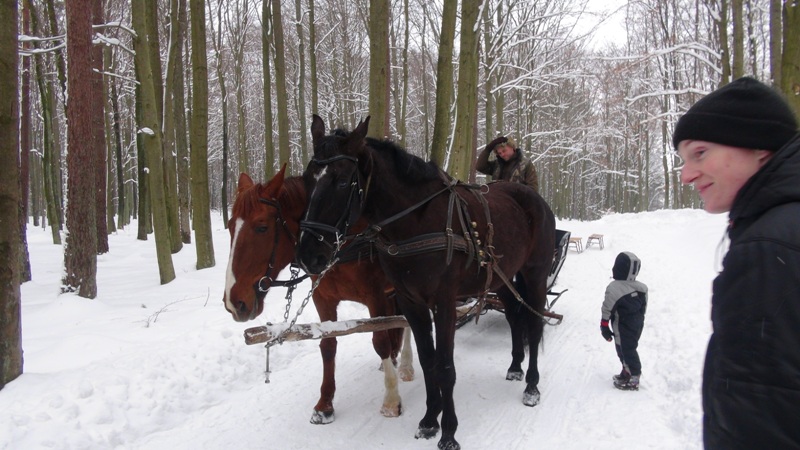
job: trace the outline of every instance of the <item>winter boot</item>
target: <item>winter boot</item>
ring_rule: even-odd
[[[618,382],[625,382],[630,379],[631,376],[629,372],[623,367],[620,373],[613,376],[613,380],[615,383]]]
[[[614,385],[617,389],[624,390],[629,390],[638,391],[639,387],[639,381],[640,375],[631,375],[628,380],[624,380],[614,381]]]

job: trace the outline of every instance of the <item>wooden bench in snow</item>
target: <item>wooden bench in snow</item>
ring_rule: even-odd
[[[588,237],[586,247],[587,248],[591,246],[593,242],[597,242],[601,250],[602,249],[604,248],[603,236],[605,235],[601,234],[593,234]]]
[[[583,252],[582,242],[582,238],[580,237],[570,237],[569,242],[569,247],[574,247],[575,250],[579,253]]]

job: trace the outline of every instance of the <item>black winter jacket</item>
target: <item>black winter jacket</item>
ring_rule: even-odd
[[[713,282],[712,312],[713,334],[708,345],[703,378],[704,444],[707,449],[800,449],[800,133],[772,157],[740,190],[731,208],[729,229],[730,247],[723,261],[723,270]]]

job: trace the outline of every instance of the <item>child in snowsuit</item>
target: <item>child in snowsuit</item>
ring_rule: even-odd
[[[622,370],[620,374],[613,377],[614,387],[623,390],[638,390],[641,371],[641,364],[637,350],[639,339],[643,329],[647,303],[647,285],[635,279],[641,267],[641,263],[638,257],[630,252],[622,252],[616,258],[612,271],[614,280],[607,287],[605,293],[605,299],[602,306],[601,331],[602,336],[610,343],[614,338],[617,354],[622,364]],[[614,329],[613,333],[609,325]]]

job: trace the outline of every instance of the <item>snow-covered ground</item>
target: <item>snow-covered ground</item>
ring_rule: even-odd
[[[0,391],[0,448],[7,449],[377,449],[434,449],[438,440],[415,440],[413,436],[425,409],[424,387],[416,360],[417,380],[399,385],[405,411],[399,419],[380,416],[384,380],[368,333],[338,338],[336,421],[325,426],[308,423],[320,389],[321,367],[317,341],[288,342],[271,350],[271,383],[264,384],[264,347],[244,345],[243,329],[283,320],[285,290],[271,290],[264,314],[251,323],[235,323],[221,304],[230,237],[217,216],[214,225],[216,267],[197,272],[193,244],[174,256],[177,280],[160,286],[153,239],[137,241],[134,226],[110,236],[111,252],[98,258],[98,296],[94,301],[57,293],[63,264],[62,247],[51,244],[50,232],[31,227],[28,234],[33,280],[22,286],[24,374]],[[492,311],[457,331],[455,360],[458,377],[454,395],[460,425],[455,436],[464,449],[502,448],[583,449],[701,449],[701,379],[703,355],[710,330],[710,293],[726,219],[694,209],[608,216],[593,222],[559,221],[558,226],[585,240],[592,232],[605,234],[605,250],[593,246],[580,253],[570,251],[555,288],[568,290],[553,309],[566,317],[560,326],[546,328],[540,362],[542,400],[532,409],[521,404],[523,383],[504,380],[510,357],[509,329],[502,314]],[[616,253],[627,250],[636,253],[644,263],[639,279],[650,286],[649,309],[639,351],[643,364],[642,386],[638,393],[614,390],[610,377],[620,369],[613,346],[602,339],[599,329],[600,307]],[[367,317],[365,307],[348,301],[340,307],[340,319]],[[308,306],[298,322],[318,322],[313,306]],[[306,281],[295,294],[294,311],[311,286]]]

